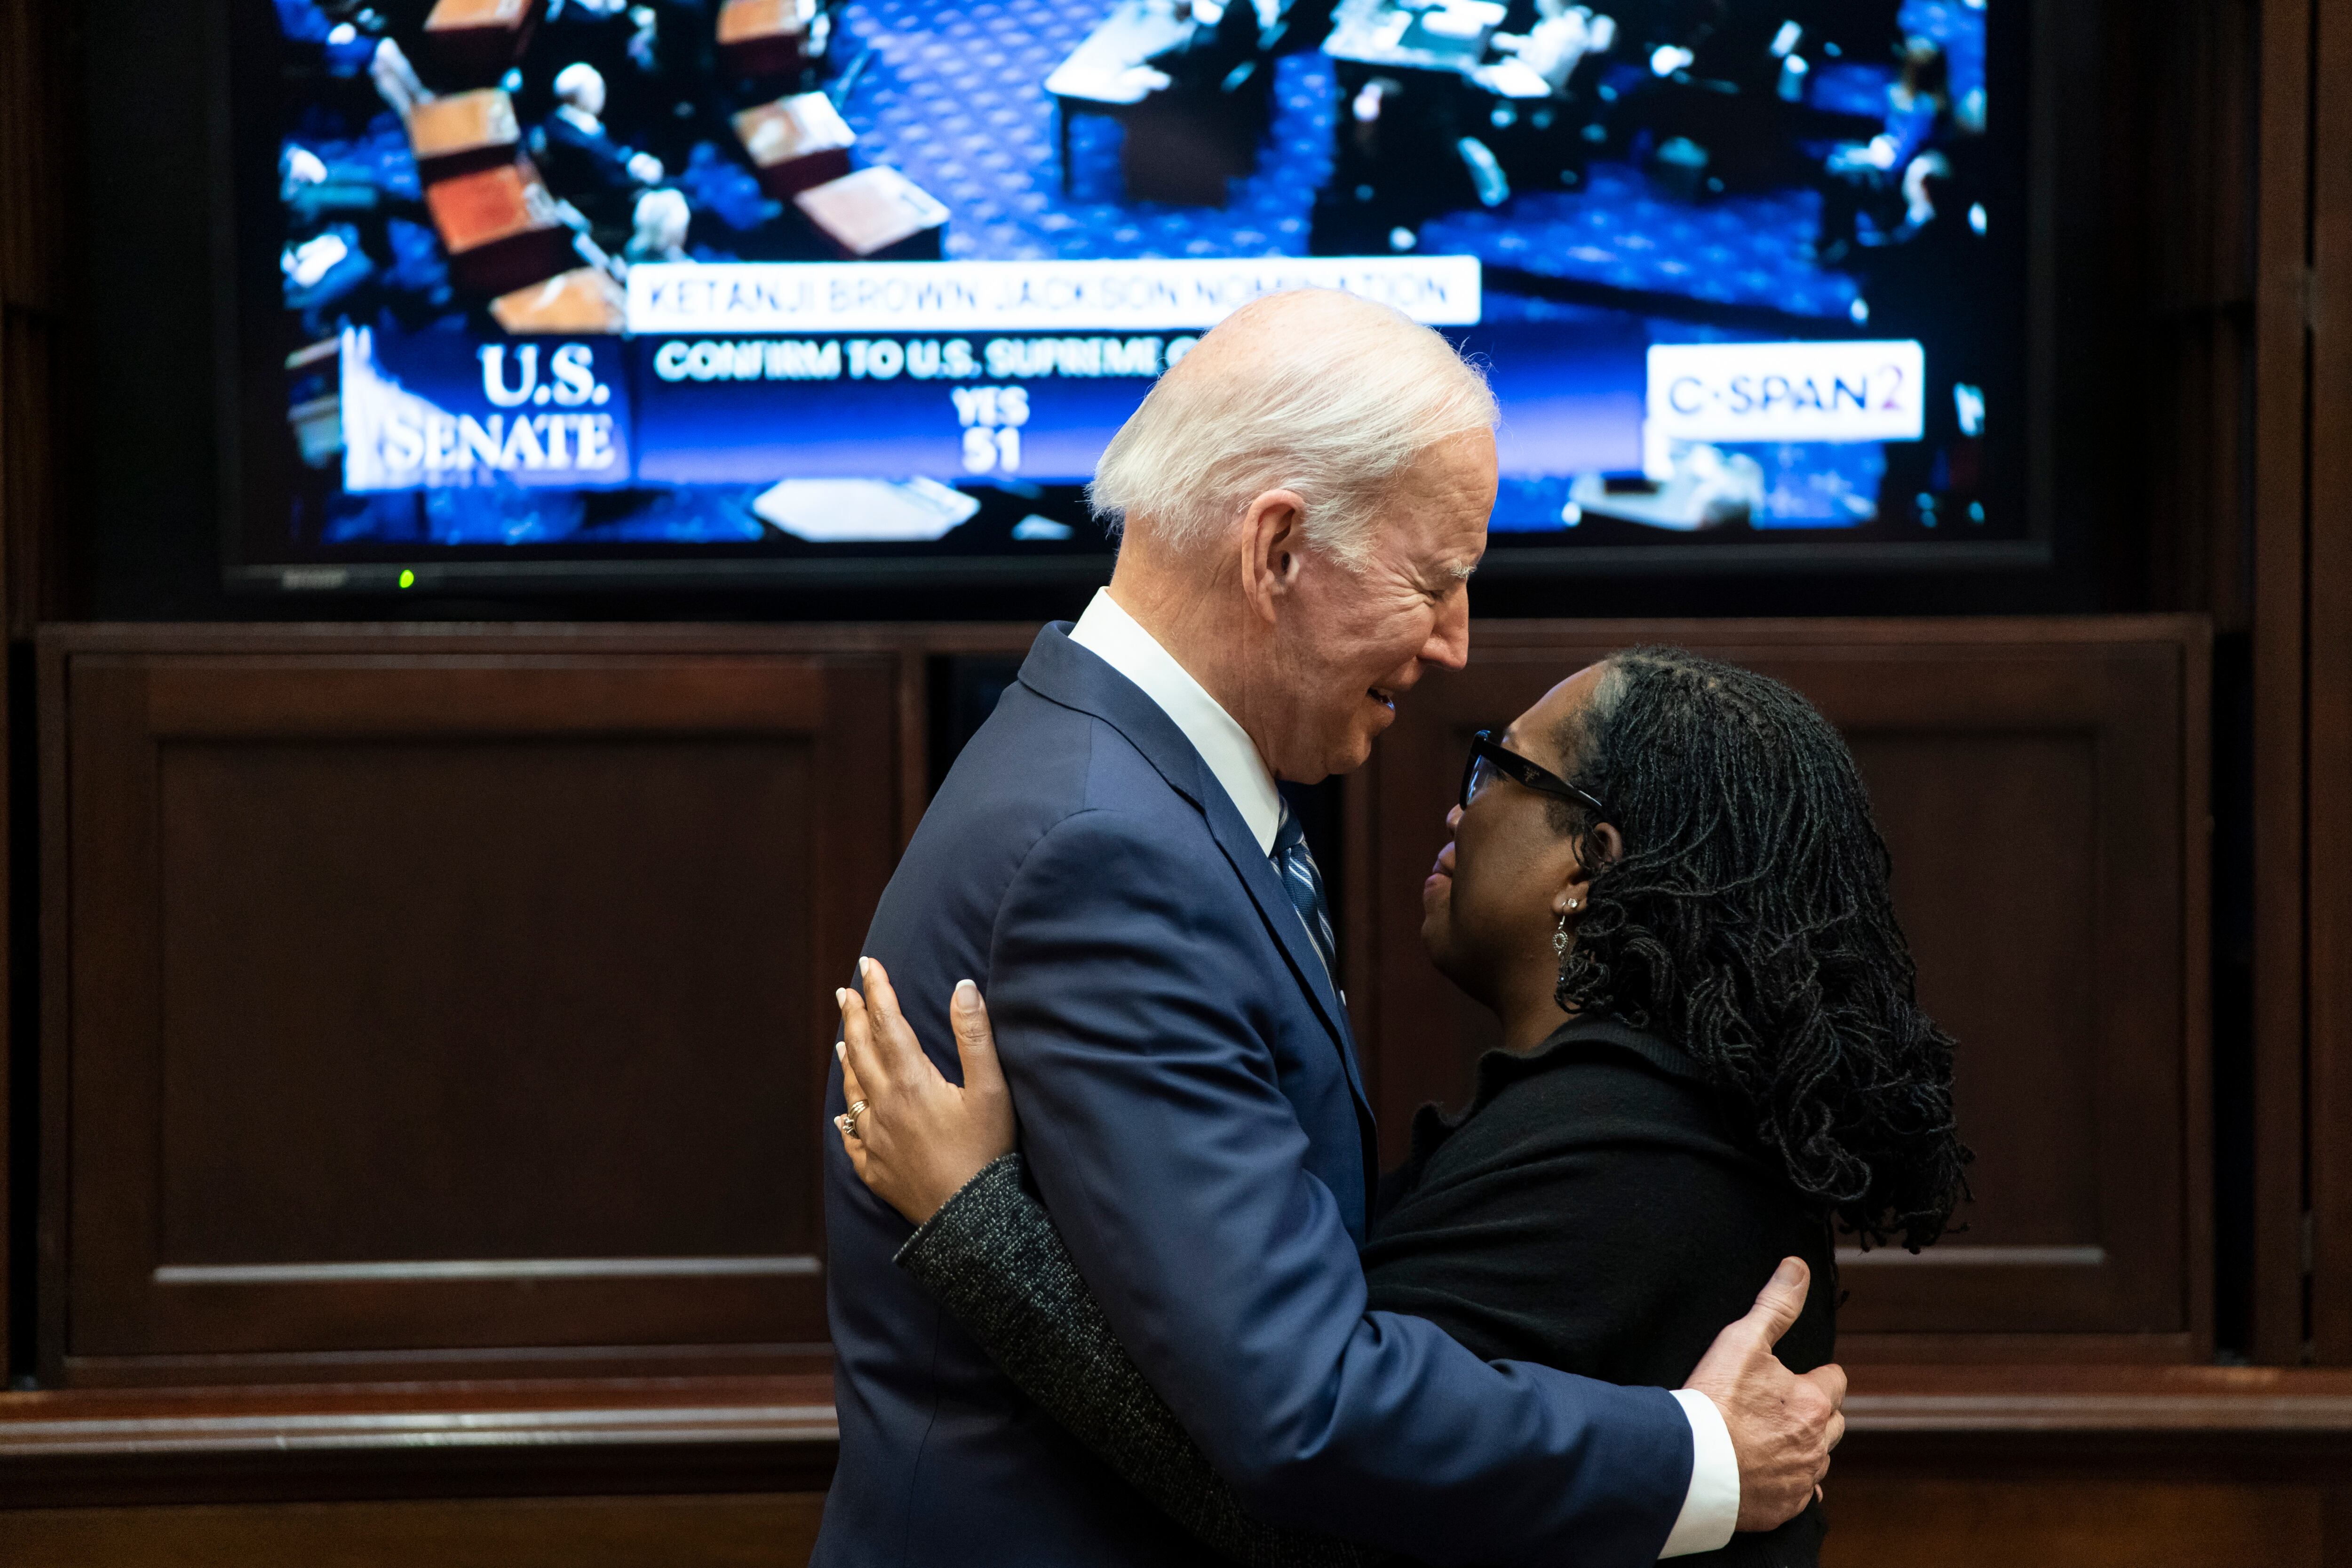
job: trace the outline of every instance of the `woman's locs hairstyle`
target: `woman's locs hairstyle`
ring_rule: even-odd
[[[1554,800],[1553,820],[1596,874],[1558,986],[1563,1008],[1608,1015],[1663,1035],[1696,1057],[1714,1081],[1750,1113],[1757,1142],[1799,1191],[1826,1206],[1868,1247],[1896,1239],[1914,1251],[1937,1239],[1967,1190],[1952,1103],[1953,1041],[1916,1004],[1914,963],[1892,906],[1889,858],[1852,755],[1836,731],[1801,696],[1778,681],[1675,648],[1643,647],[1612,656],[1588,702],[1558,737],[1577,782],[1608,803],[1623,850],[1606,861],[1588,808]]]

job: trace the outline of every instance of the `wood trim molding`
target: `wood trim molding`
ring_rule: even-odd
[[[58,69],[68,16],[35,0],[0,0],[0,618],[11,637],[23,634],[42,606],[43,543],[55,537],[58,482],[55,448],[59,258],[64,235],[64,72]],[[0,1373],[12,1364],[12,1270],[30,1269],[32,1258],[13,1256],[9,1075],[0,1070]],[[0,823],[12,816],[10,748],[23,739],[9,691],[0,689]],[[9,976],[0,973],[0,1021],[12,1016]],[[0,953],[13,946],[8,910],[0,908]],[[26,871],[0,848],[0,881]],[[5,1068],[8,1050],[0,1046],[0,1068]]]
[[[388,1451],[449,1446],[478,1447],[527,1443],[533,1446],[753,1441],[800,1443],[837,1439],[837,1423],[832,1405],[826,1404],[545,1410],[242,1415],[215,1414],[26,1420],[11,1424],[4,1443],[10,1458],[135,1452],[147,1455],[336,1451],[365,1447]]]
[[[2105,1426],[2129,1416],[2132,1423],[2232,1429],[2281,1424],[2352,1428],[2352,1373],[2333,1369],[2293,1369],[2207,1365],[2128,1365],[2085,1363],[2070,1365],[2011,1364],[1855,1367],[1848,1402],[1864,1398],[1874,1416],[1939,1410],[1976,1426],[1988,1410],[2003,1407]]]
[[[2310,349],[2310,461],[2305,600],[2307,621],[2305,943],[2310,1156],[2305,1199],[2311,1216],[2311,1346],[2322,1363],[2352,1364],[2352,5],[2328,0],[2319,5],[2314,73],[2328,89],[2315,95]]]
[[[2309,1131],[2304,1098],[2305,1009],[2305,880],[2307,471],[2308,147],[2316,21],[2313,0],[2261,0],[2255,249],[2254,434],[2252,549],[2253,1127],[2252,1352],[2257,1361],[2287,1364],[2302,1360],[2305,1338],[2301,1256],[2305,1159]]]
[[[2241,1394],[2055,1394],[2005,1392],[1981,1394],[1899,1394],[1850,1395],[1846,1408],[1851,1429],[1859,1432],[2012,1433],[2021,1431],[2222,1433],[2288,1431],[2336,1434],[2352,1443],[2352,1394],[2341,1393],[2263,1396]]]
[[[1848,1435],[1833,1463],[1831,1481],[1906,1478],[1961,1488],[1979,1481],[2057,1483],[2071,1489],[2104,1479],[2140,1487],[2172,1485],[2333,1486],[2352,1470],[2352,1379],[2336,1371],[2201,1366],[2139,1368],[2077,1365],[1967,1369],[1927,1367],[1858,1369],[1847,1402]]]
[[[846,655],[938,655],[1026,652],[1040,628],[1035,622],[809,623],[423,622],[406,623],[149,623],[56,622],[43,627],[38,640],[48,653],[268,656],[271,654],[542,654],[565,657],[649,653]]]
[[[478,1280],[510,1281],[604,1279],[709,1279],[751,1277],[815,1276],[822,1273],[822,1261],[812,1256],[769,1257],[538,1258],[215,1265],[164,1265],[152,1271],[155,1283],[165,1285]]]
[[[1671,643],[1681,637],[1704,642],[1711,648],[1753,647],[2003,647],[2020,645],[2079,644],[2102,646],[2139,641],[2178,644],[2205,624],[2200,615],[2160,615],[1973,616],[1943,618],[1894,617],[1559,619],[1473,620],[1473,658],[1482,651],[1525,647],[1625,644],[1634,639]]]
[[[820,1375],[278,1389],[262,1394],[82,1392],[0,1394],[0,1509],[110,1504],[416,1496],[492,1496],[818,1491],[828,1486],[839,1439],[829,1376]]]
[[[484,1496],[823,1489],[839,1443],[829,1377],[790,1376],[269,1390],[266,1392],[58,1393],[0,1394],[0,1510],[140,1501],[226,1501],[373,1496]],[[2352,1458],[2352,1374],[2332,1370],[2021,1366],[1860,1370],[1848,1400],[1847,1463],[1931,1443],[1957,1451],[2011,1458],[2037,1443],[2227,1464],[2229,1456],[2302,1455],[2336,1466]]]
[[[767,658],[699,658],[685,668],[666,660],[551,655],[505,658],[474,668],[446,658],[426,660],[395,657],[323,663],[316,658],[285,661],[266,657],[178,659],[149,677],[147,727],[159,739],[269,739],[296,729],[307,736],[355,739],[473,733],[488,736],[721,732],[739,734],[791,734],[809,731],[823,721],[822,692],[802,677],[802,667]],[[273,670],[298,678],[286,689],[257,688],[254,675]]]

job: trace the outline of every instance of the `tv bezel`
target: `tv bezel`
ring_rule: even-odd
[[[1988,75],[1995,135],[2021,141],[2022,225],[2008,258],[2024,350],[2011,363],[2026,417],[1987,437],[1996,493],[2025,511],[2023,537],[1583,545],[1522,542],[1528,535],[1497,535],[1480,569],[1481,581],[1528,590],[1585,579],[1754,584],[1732,599],[1747,608],[1790,595],[1860,607],[1875,584],[1915,589],[1926,577],[1949,580],[1929,607],[2046,610],[2086,608],[2095,597],[2086,519],[2095,513],[2097,456],[2060,435],[2096,396],[2083,369],[2096,350],[2086,321],[2063,313],[2059,302],[2095,284],[2097,169],[2056,85],[2097,72],[2096,28],[2037,0],[1989,0]],[[341,547],[332,559],[266,558],[251,549],[255,508],[267,508],[282,528],[286,492],[265,470],[284,416],[284,374],[272,332],[245,330],[280,312],[274,237],[240,218],[247,210],[277,211],[274,170],[278,128],[255,109],[257,73],[277,69],[274,51],[237,47],[239,27],[276,29],[267,0],[205,0],[208,19],[209,245],[213,279],[221,585],[231,596],[599,599],[811,590],[1076,587],[1108,580],[1113,550],[1090,541],[1024,552],[778,554],[761,545],[597,546],[593,555],[562,546]],[[1068,513],[1077,487],[1045,487]],[[2003,118],[2002,102],[2025,103],[2021,124]]]

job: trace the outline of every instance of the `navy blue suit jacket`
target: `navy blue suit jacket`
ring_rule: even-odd
[[[945,1072],[958,1075],[945,1005],[957,978],[984,987],[1035,1184],[1122,1342],[1218,1468],[1266,1519],[1369,1542],[1434,1563],[1637,1564],[1652,1562],[1683,1504],[1692,1461],[1687,1418],[1664,1390],[1617,1388],[1524,1363],[1484,1363],[1423,1320],[1369,1311],[1360,1267],[1373,1131],[1343,1009],[1274,867],[1195,750],[1156,703],[1057,626],[1049,627],[935,798],[879,905],[866,951],[887,965],[908,1017]],[[841,1455],[814,1563],[825,1568],[919,1563],[1060,1568],[1196,1562],[1205,1555],[1030,1404],[890,1260],[911,1227],[866,1190],[827,1128],[825,1205]],[[827,1115],[843,1109],[835,1067]]]

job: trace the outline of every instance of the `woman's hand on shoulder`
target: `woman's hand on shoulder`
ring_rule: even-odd
[[[1014,1148],[1015,1119],[982,998],[971,980],[959,982],[949,1006],[964,1080],[961,1087],[949,1082],[931,1061],[901,1011],[883,964],[870,958],[860,958],[859,972],[865,993],[847,987],[835,993],[842,1015],[843,1040],[835,1047],[843,1063],[845,1100],[850,1112],[835,1119],[836,1130],[861,1181],[908,1220],[919,1226],[988,1163]]]

